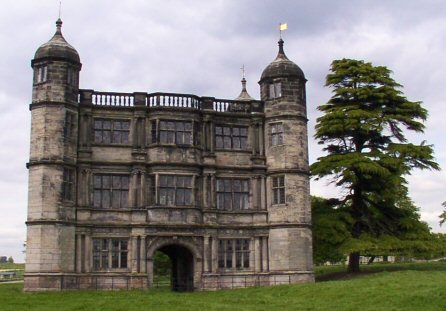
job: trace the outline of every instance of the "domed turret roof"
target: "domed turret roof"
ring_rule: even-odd
[[[61,30],[62,22],[60,18],[56,22],[56,31],[53,37],[46,43],[40,46],[35,53],[34,60],[45,58],[62,58],[73,62],[80,63],[80,58],[78,52],[69,44],[67,42],[63,36]]]
[[[242,90],[240,94],[235,100],[242,101],[249,101],[256,100],[252,97],[251,97],[247,91],[246,86],[246,79],[243,77],[242,81],[241,79],[242,85]]]
[[[267,79],[278,77],[287,77],[291,76],[303,79],[305,79],[305,76],[301,68],[293,62],[288,59],[284,52],[283,45],[284,42],[281,38],[278,43],[279,47],[279,51],[277,56],[275,60],[266,67],[262,73],[260,81]]]

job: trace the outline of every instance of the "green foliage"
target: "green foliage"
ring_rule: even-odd
[[[160,251],[156,251],[153,257],[154,267],[154,276],[156,280],[162,279],[166,277],[170,280],[171,268],[171,261],[169,257],[164,253]]]
[[[444,294],[446,292],[445,263],[438,264],[382,265],[369,266],[364,277],[348,280],[269,287],[263,287],[212,292],[178,293],[167,291],[152,290],[144,291],[137,290],[129,291],[79,291],[23,293],[23,284],[8,284],[0,285],[0,311],[23,310],[44,311],[96,310],[112,311],[123,310],[129,311],[150,310],[261,310],[359,310],[363,311],[374,310],[446,310],[446,302]],[[394,272],[373,273],[384,270],[401,270]]]
[[[423,142],[418,145],[408,143],[405,134],[406,130],[422,134],[424,127],[423,121],[427,119],[427,112],[418,101],[409,101],[400,90],[401,86],[390,77],[391,71],[384,66],[374,66],[370,63],[349,59],[333,60],[325,85],[333,89],[333,97],[326,103],[317,108],[325,114],[317,119],[315,138],[323,145],[327,155],[319,158],[317,162],[311,165],[311,174],[317,178],[331,176],[336,185],[346,189],[347,194],[343,200],[343,205],[348,207],[353,221],[351,228],[352,239],[349,249],[359,251],[369,247],[369,238],[360,237],[364,235],[374,238],[384,235],[395,236],[406,230],[402,219],[410,219],[411,213],[398,206],[400,199],[408,198],[405,177],[413,168],[426,169],[440,169],[434,160],[432,146]],[[359,268],[359,258],[356,257],[354,271]],[[408,221],[409,225],[414,222]]]
[[[8,263],[13,264],[14,262],[14,260],[12,256],[11,255],[8,259]]]
[[[327,262],[336,263],[346,260],[344,255],[342,246],[351,238],[350,227],[352,220],[349,214],[340,206],[339,202],[335,199],[330,200],[313,196],[311,199],[313,226],[313,257],[315,264],[323,264]]]
[[[441,220],[440,223],[441,226],[446,220],[446,201],[442,203],[442,205],[445,209],[441,215],[439,216]]]

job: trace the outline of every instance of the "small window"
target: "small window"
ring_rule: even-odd
[[[73,138],[74,136],[75,124],[76,120],[76,116],[74,113],[67,111],[65,116],[64,131],[64,138],[67,140],[69,140]]]
[[[185,205],[192,205],[192,193],[193,189],[192,180],[192,176],[165,175],[160,175],[159,178],[158,192],[159,194],[159,204],[164,206]]]
[[[271,124],[271,145],[281,145],[284,143],[283,140],[283,124],[281,123]]]
[[[93,270],[99,270],[118,269],[127,268],[128,264],[128,240],[124,239],[99,239],[95,238],[93,241]]]
[[[222,239],[218,241],[218,267],[220,268],[231,269],[229,268],[244,269],[249,268],[250,264],[250,243],[249,239]]]
[[[129,177],[126,175],[115,175],[95,174],[93,178],[93,204],[95,208],[114,208],[112,209],[127,208],[128,206],[129,182]]]
[[[284,175],[280,176],[272,177],[272,184],[273,198],[273,202],[271,202],[275,205],[280,204],[285,204],[285,176]]]
[[[269,86],[269,98],[271,99],[278,98],[282,96],[281,83],[279,82],[275,82],[277,83],[271,83]]]
[[[74,199],[74,184],[75,174],[74,169],[68,168],[64,168],[63,170],[62,191],[62,200],[65,201],[73,201]]]
[[[67,70],[67,83],[70,85],[75,86],[77,82],[76,72],[72,67],[68,67]]]
[[[94,119],[94,142],[104,144],[129,144],[130,120],[100,119]]]
[[[161,120],[159,123],[159,141],[161,144],[184,145],[192,145],[193,139],[192,141],[192,137],[193,131],[192,122],[188,121],[172,121]],[[153,129],[152,127],[152,142],[153,140]]]
[[[217,149],[226,149],[245,150],[247,149],[248,133],[248,127],[241,127],[219,126],[215,126],[215,140]]]
[[[47,81],[47,77],[48,67],[47,65],[45,65],[37,67],[36,83],[42,83]]]
[[[224,210],[245,210],[249,208],[249,188],[247,179],[222,179],[218,178],[217,181],[217,209]]]

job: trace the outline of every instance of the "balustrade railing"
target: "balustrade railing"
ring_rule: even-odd
[[[118,106],[129,107],[134,106],[134,98],[133,94],[127,93],[120,93],[100,92],[94,92],[91,97],[91,102],[93,105],[104,106]]]
[[[150,108],[176,108],[202,110],[210,110],[218,112],[233,112],[242,113],[263,112],[263,102],[259,101],[242,101],[222,99],[217,99],[210,97],[201,97],[189,94],[163,93],[160,92],[147,94],[148,93],[126,93],[104,92],[99,92],[91,90],[79,90],[79,103],[88,105],[101,106],[126,107],[141,106],[146,106]]]
[[[147,95],[147,105],[150,107],[175,107],[184,108],[201,109],[201,101],[199,97],[194,95],[185,94],[163,93],[152,93]]]

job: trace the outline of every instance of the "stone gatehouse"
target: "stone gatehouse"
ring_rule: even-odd
[[[172,266],[172,287],[177,290],[205,290],[313,281],[311,223],[305,83],[306,79],[302,70],[285,56],[281,38],[277,58],[265,68],[260,79],[260,101],[248,95],[244,78],[241,94],[233,100],[174,93],[133,93],[105,92],[79,88],[81,64],[79,53],[62,37],[60,18],[52,40],[39,47],[32,62],[33,75],[31,142],[29,167],[29,190],[25,291],[93,288],[102,289],[127,288],[150,288],[153,284],[153,256],[156,251],[161,251],[171,258]]]

